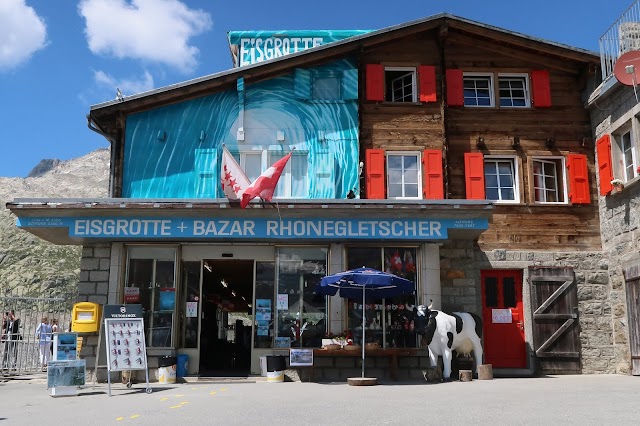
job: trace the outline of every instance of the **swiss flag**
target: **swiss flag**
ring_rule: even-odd
[[[249,180],[235,159],[223,144],[223,150],[221,166],[221,183],[223,191],[229,200],[241,200],[244,191],[251,185]]]
[[[293,152],[292,150],[291,152],[281,159],[276,162],[264,172],[243,192],[240,207],[245,208],[251,200],[257,196],[266,201],[270,202],[277,185],[279,179],[285,167]]]

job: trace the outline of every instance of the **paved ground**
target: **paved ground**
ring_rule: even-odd
[[[556,376],[541,378],[497,379],[490,381],[457,382],[433,384],[420,383],[379,385],[375,387],[350,387],[343,383],[218,383],[166,385],[152,384],[153,394],[144,393],[144,384],[129,389],[118,383],[112,387],[112,397],[107,396],[107,386],[99,383],[94,391],[91,386],[80,390],[80,396],[52,398],[48,392],[43,378],[0,382],[0,425],[44,423],[49,425],[64,424],[142,424],[159,426],[192,424],[257,425],[334,425],[342,424],[365,425],[393,424],[412,425],[438,424],[543,425],[640,425],[640,377],[601,375],[597,376]]]

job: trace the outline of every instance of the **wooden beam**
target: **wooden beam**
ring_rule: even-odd
[[[536,351],[536,355],[539,355],[541,353],[545,353],[548,348],[574,323],[575,319],[569,319],[563,323],[562,326],[551,335]]]
[[[563,284],[543,303],[534,311],[534,315],[538,314],[542,314],[564,291],[572,284],[573,280],[568,280]]]

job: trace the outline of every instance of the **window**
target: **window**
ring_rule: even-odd
[[[137,247],[129,247],[128,253],[127,274],[124,291],[125,303],[141,304],[144,314],[145,335],[147,342],[147,347],[173,347],[173,333],[176,303],[175,272],[175,260],[176,252],[175,248],[163,247],[135,246]]]
[[[416,304],[416,291],[412,294],[383,299],[376,299],[366,302],[365,313],[366,330],[365,335],[366,343],[378,343],[381,347],[392,348],[416,347],[416,334],[413,329],[415,324],[413,309]],[[417,283],[417,249],[413,247],[347,247],[347,268],[352,269],[365,266],[388,272]],[[353,336],[354,344],[362,344],[362,300],[348,300],[348,329]]]
[[[533,195],[535,203],[566,203],[567,198],[565,193],[566,189],[565,163],[563,157],[535,157],[532,159],[533,177]]]
[[[517,174],[515,157],[494,157],[484,156],[485,187],[485,195],[486,199],[498,202],[519,202],[519,193],[517,181]]]
[[[286,166],[279,180],[274,196],[276,198],[303,198],[308,197],[308,157],[307,153],[295,151]],[[287,154],[281,151],[253,150],[232,153],[232,154],[246,174],[250,182],[255,181],[260,175],[264,171]]]
[[[498,74],[499,92],[499,99],[500,107],[530,107],[530,102],[528,82],[528,75],[524,74]]]
[[[422,184],[420,162],[420,153],[387,153],[387,172],[388,198],[392,199],[415,198],[420,198],[422,188]]]
[[[340,89],[341,85],[341,79],[336,76],[326,75],[318,75],[313,78],[312,99],[317,100],[341,100],[341,93]]]
[[[323,247],[282,247],[277,249],[276,276],[277,297],[276,302],[277,324],[277,338],[290,342],[290,347],[321,347],[323,338],[327,330],[326,306],[328,298],[315,292],[316,286],[326,274],[326,270],[328,249]]]
[[[493,78],[491,74],[464,73],[463,81],[464,95],[464,105],[470,107],[494,107]]]
[[[616,164],[618,165],[614,169],[615,177],[620,179],[626,182],[634,178],[637,174],[636,146],[636,142],[633,136],[633,130],[627,127],[627,129],[622,131],[623,132],[613,135],[616,141],[615,148]]]
[[[391,102],[417,102],[416,79],[416,69],[412,67],[385,67],[385,100]]]

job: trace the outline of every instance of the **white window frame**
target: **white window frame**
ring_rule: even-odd
[[[285,182],[285,194],[278,194],[278,189],[277,187],[273,197],[275,199],[300,198],[307,198],[309,194],[309,169],[307,166],[307,174],[305,179],[306,193],[300,197],[292,197],[293,181],[293,176],[291,171],[291,167],[294,157],[304,156],[308,160],[308,152],[303,152],[295,151],[292,156],[292,157],[287,163],[280,177],[279,183],[283,181]],[[271,155],[282,154],[281,158],[287,154],[287,152],[283,152],[263,149],[261,150],[246,150],[238,151],[232,154],[238,161],[241,168],[247,174],[246,163],[247,157],[253,155],[261,155],[261,168],[258,174],[258,176],[278,160],[272,160]]]
[[[385,75],[385,98],[387,91],[388,87],[386,87],[386,71],[400,72],[404,71],[411,72],[412,82],[411,80],[412,90],[412,101],[396,101],[392,99],[385,99],[385,101],[395,103],[416,103],[418,98],[417,88],[416,67],[384,67]],[[393,93],[393,90],[390,92]]]
[[[568,178],[566,164],[566,158],[562,156],[531,156],[531,177],[532,181],[531,188],[532,188],[531,199],[532,203],[540,205],[564,205],[568,204],[568,184],[567,180]],[[536,200],[536,180],[533,168],[536,161],[543,162],[552,162],[560,167],[560,170],[556,170],[556,177],[557,193],[562,195],[562,201],[553,202]],[[558,182],[560,177],[563,182]],[[562,184],[562,188],[559,188],[560,184]]]
[[[491,200],[497,204],[520,204],[520,168],[517,155],[484,155],[484,167],[485,189],[485,198],[489,200],[486,191],[487,172],[486,163],[492,161],[497,162],[506,160],[511,161],[513,169],[513,177],[512,175],[513,182],[514,200]]]
[[[386,187],[387,195],[387,199],[422,199],[422,189],[423,191],[422,182],[422,163],[421,152],[413,151],[386,151],[386,180],[387,182]],[[388,160],[389,156],[408,156],[415,157],[417,162],[417,181],[418,189],[416,197],[410,196],[391,197],[389,187],[390,182],[389,173],[389,162]],[[405,189],[405,181],[401,182],[402,186],[402,191],[404,195]],[[404,181],[404,174],[403,179]]]
[[[626,183],[638,176],[638,156],[637,152],[638,148],[638,142],[635,136],[637,130],[631,123],[627,123],[612,133],[615,143],[612,144],[613,169],[614,177],[621,180]],[[628,149],[624,149],[622,145],[626,134],[628,133],[630,145]],[[630,173],[628,175],[626,161],[629,154],[631,157]],[[637,122],[635,117],[632,122]]]
[[[498,73],[498,83],[497,87],[498,93],[498,106],[501,108],[516,108],[514,109],[531,108],[529,77],[528,73]],[[502,78],[516,78],[524,80],[524,93],[525,106],[502,106],[500,102],[502,98],[500,95],[500,82]],[[514,99],[509,97],[504,99]]]
[[[465,79],[470,78],[478,79],[480,77],[484,78],[489,80],[489,89],[490,105],[468,105],[464,101],[464,107],[473,108],[495,108],[495,90],[494,75],[493,73],[473,72],[463,72],[463,99],[465,98],[464,93],[464,85]],[[477,98],[477,89],[476,91],[476,100]]]

